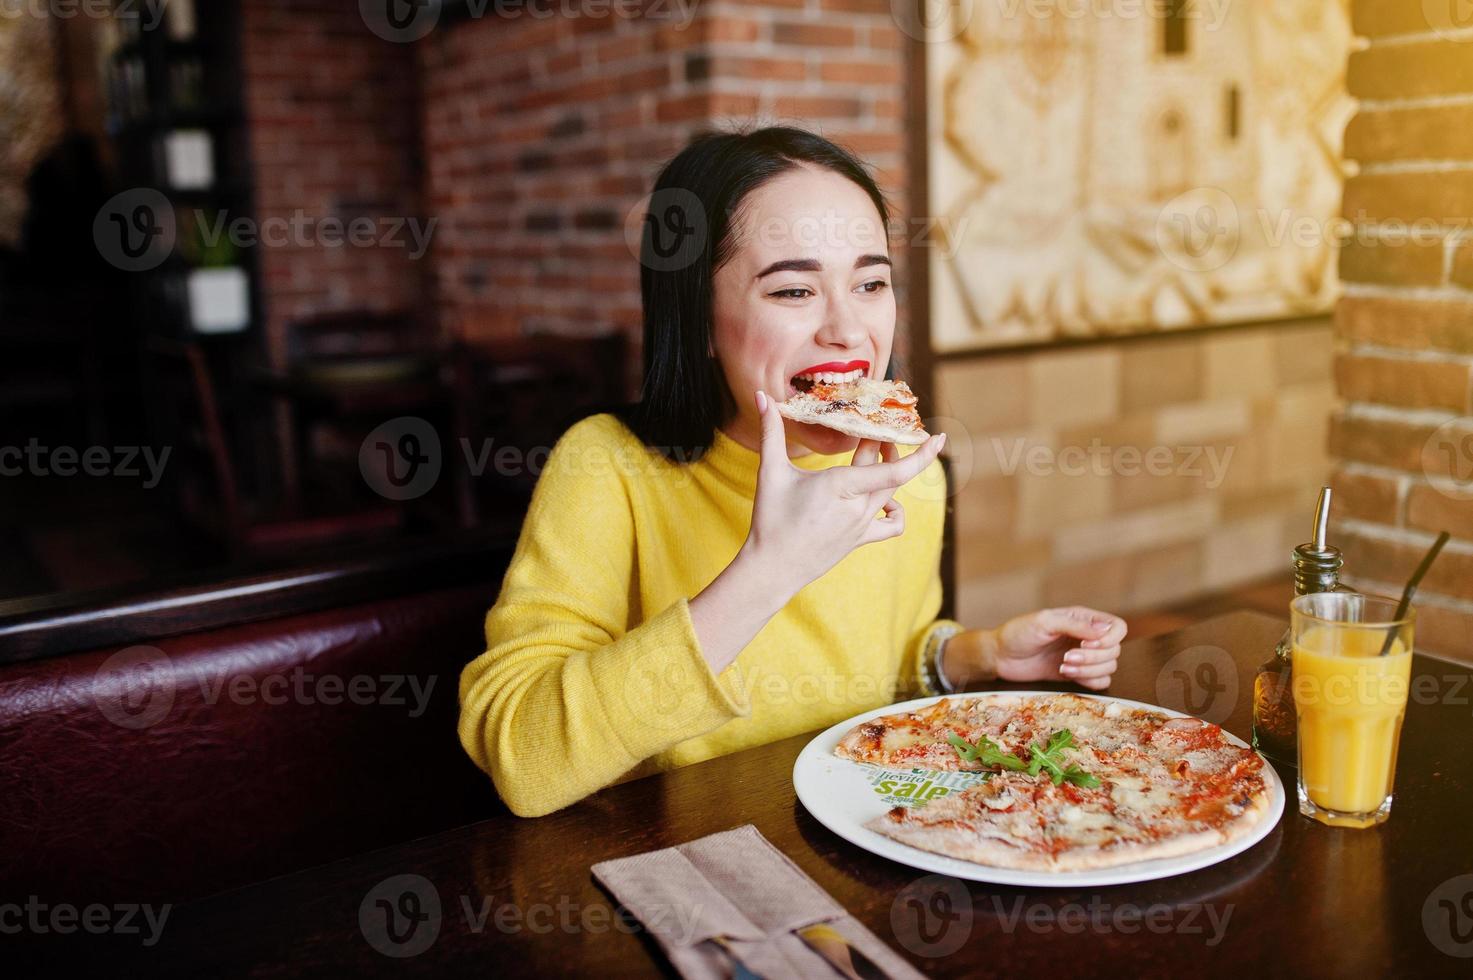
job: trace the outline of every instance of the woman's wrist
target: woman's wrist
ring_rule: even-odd
[[[704,656],[714,673],[719,673],[727,667],[773,616],[785,606],[793,594],[762,558],[744,546],[728,566],[699,594],[690,600],[692,622]]]
[[[954,690],[963,690],[974,684],[989,682],[998,679],[997,665],[998,631],[986,629],[973,629],[960,632],[946,640],[938,658],[938,670]]]
[[[795,581],[794,570],[791,564],[772,557],[748,537],[727,569],[736,569],[735,574],[749,578],[760,586],[760,594],[774,604],[770,613],[778,611],[806,585],[808,581]]]

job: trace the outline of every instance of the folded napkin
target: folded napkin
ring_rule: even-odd
[[[763,980],[843,976],[869,978],[885,976],[898,980],[920,980],[922,975],[870,932],[752,826],[747,825],[673,847],[593,865],[593,874],[652,934],[678,972],[688,980],[757,976]],[[848,969],[833,965],[836,959]]]

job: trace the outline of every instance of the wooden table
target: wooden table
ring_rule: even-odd
[[[110,949],[108,966],[146,975],[532,975],[624,976],[669,972],[651,941],[630,931],[588,872],[591,864],[751,823],[875,932],[927,973],[942,976],[1221,976],[1225,977],[1470,975],[1473,952],[1473,695],[1469,668],[1418,656],[1403,737],[1393,814],[1388,824],[1366,831],[1331,830],[1296,814],[1293,769],[1278,767],[1291,796],[1285,817],[1264,841],[1230,861],[1173,879],[1104,888],[1025,890],[932,877],[865,852],[825,830],[797,803],[789,774],[806,734],[672,773],[614,787],[557,814],[529,821],[507,815],[175,908],[156,947]],[[1285,626],[1281,620],[1243,611],[1128,646],[1110,694],[1226,717],[1225,728],[1249,736],[1252,671],[1270,652]],[[421,875],[438,899],[441,914],[418,925],[435,938],[423,951],[404,959],[385,955],[368,942],[359,920],[385,922],[378,897],[398,907],[404,889],[382,882],[401,875]],[[424,940],[407,933],[406,945],[378,944],[396,953]],[[420,883],[421,909],[429,908],[430,890]]]

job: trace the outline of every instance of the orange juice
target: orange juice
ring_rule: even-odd
[[[1396,636],[1386,657],[1379,655],[1389,633],[1383,628],[1338,624],[1306,626],[1295,638],[1292,654],[1293,689],[1298,725],[1300,784],[1314,805],[1339,817],[1325,822],[1364,827],[1385,818],[1383,810],[1391,794],[1399,736],[1409,685],[1411,654],[1401,636]]]

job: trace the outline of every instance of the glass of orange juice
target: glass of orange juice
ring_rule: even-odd
[[[1389,815],[1400,731],[1407,701],[1413,644],[1414,609],[1397,618],[1395,599],[1351,592],[1300,595],[1291,604],[1293,694],[1298,725],[1298,795],[1300,812],[1330,826],[1369,827],[1385,821]]]

